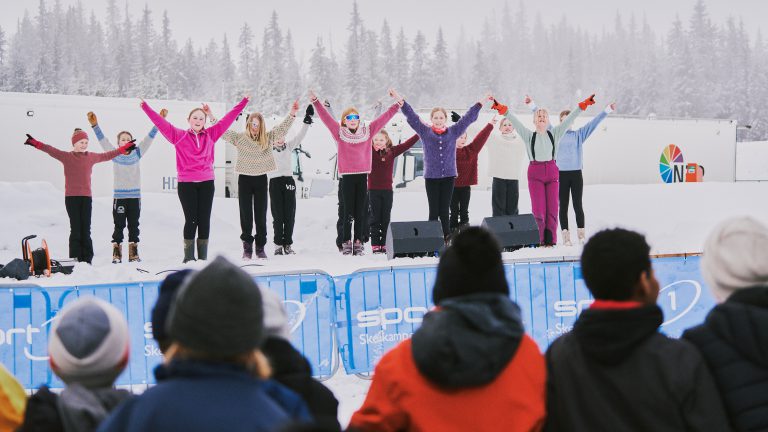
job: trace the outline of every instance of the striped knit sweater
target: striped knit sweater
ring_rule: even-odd
[[[127,155],[121,155],[113,159],[114,191],[113,195],[115,199],[141,198],[141,181],[140,160],[146,153],[149,149],[158,131],[157,127],[153,127],[148,134],[137,147],[136,150]],[[98,124],[92,127],[102,148],[106,151],[111,151],[117,149],[103,133]]]
[[[259,142],[250,138],[248,132],[236,132],[229,130],[224,133],[222,138],[236,147],[238,152],[235,168],[236,173],[253,176],[258,176],[275,171],[277,167],[272,150],[273,145],[285,137],[295,118],[295,116],[289,114],[279,125],[267,132],[267,146],[263,148]]]

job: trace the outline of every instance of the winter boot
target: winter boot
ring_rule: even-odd
[[[253,255],[253,246],[252,242],[249,242],[243,241],[243,252],[242,259],[245,260],[251,260]]]
[[[572,246],[572,243],[570,237],[570,233],[568,229],[564,229],[563,231],[562,229],[563,244],[566,246]]]
[[[583,228],[577,228],[577,233],[579,244],[583,245],[585,242],[585,229]]]
[[[254,248],[254,252],[256,256],[257,259],[267,259],[267,256],[264,250],[264,248],[265,247],[256,245]]]
[[[341,251],[343,255],[351,255],[353,251],[352,241],[345,241],[342,245],[342,249]]]
[[[364,245],[360,240],[356,240],[353,246],[353,255],[356,256],[360,256],[364,255]]]
[[[196,260],[195,256],[194,241],[193,239],[184,239],[184,258],[183,263],[187,263],[187,262]]]
[[[141,260],[138,253],[138,243],[134,242],[130,242],[128,246],[129,262],[141,262]]]
[[[284,255],[284,247],[280,245],[275,244],[274,247],[275,247],[274,251],[274,255],[276,256],[279,255]]]
[[[114,243],[113,241],[112,246],[112,252],[113,250],[112,259],[112,263],[114,264],[123,262],[122,261],[122,245],[119,243]]]
[[[198,238],[196,242],[197,247],[198,259],[201,260],[207,260],[208,243],[208,239],[200,239]]]
[[[292,248],[292,245],[288,244],[287,244],[283,246],[283,250],[285,255],[291,255],[295,254],[295,252]]]
[[[380,253],[380,248],[382,248],[378,245],[372,245],[372,252],[373,254],[377,254]]]

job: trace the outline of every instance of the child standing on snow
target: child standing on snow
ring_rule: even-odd
[[[87,133],[78,127],[73,133],[71,140],[73,150],[69,152],[63,151],[38,141],[28,134],[25,144],[33,147],[46,153],[63,164],[65,180],[65,204],[70,223],[69,250],[69,257],[90,264],[94,256],[91,232],[92,198],[91,185],[92,167],[97,163],[111,160],[121,155],[128,155],[136,146],[133,140],[122,145],[117,149],[103,153],[95,153],[87,151],[89,140]]]
[[[456,141],[456,154],[457,176],[455,182],[451,200],[450,213],[450,224],[451,232],[455,234],[459,230],[469,225],[468,209],[471,196],[471,186],[476,185],[478,181],[477,177],[478,167],[478,155],[488,139],[497,120],[495,116],[475,137],[471,143],[467,144],[467,133],[462,134]]]
[[[523,160],[525,152],[525,145],[512,124],[508,119],[502,118],[499,124],[499,133],[491,135],[487,143],[489,167],[488,172],[492,179],[492,217],[518,215],[519,189],[519,180],[522,172]]]
[[[535,131],[531,131],[523,125],[515,115],[508,111],[508,107],[494,100],[493,108],[510,120],[525,144],[530,162],[528,169],[529,192],[531,197],[532,210],[539,229],[541,246],[554,246],[557,242],[557,232],[559,181],[559,171],[555,161],[555,157],[562,137],[579,114],[595,103],[594,94],[578,104],[578,109],[573,110],[558,126],[550,128],[550,124],[548,110],[538,108],[534,114],[534,120]]]
[[[268,131],[262,114],[258,112],[247,115],[245,131],[239,133],[232,131],[226,131],[221,138],[237,147],[237,161],[235,170],[238,174],[238,198],[240,214],[241,236],[243,247],[243,259],[250,260],[255,252],[257,259],[267,259],[264,249],[267,240],[266,223],[266,218],[268,194],[268,178],[267,174],[276,170],[276,162],[272,149],[273,145],[284,138],[294,121],[298,108],[298,101],[292,103],[289,113],[279,125]],[[207,109],[206,113],[211,117],[211,121],[216,121],[212,113]],[[251,233],[255,221],[255,238]]]
[[[134,152],[129,155],[121,155],[113,160],[114,189],[113,202],[113,212],[114,230],[112,238],[112,263],[122,263],[122,253],[123,231],[127,223],[129,238],[129,244],[128,248],[129,262],[139,262],[138,246],[139,240],[139,222],[141,206],[141,183],[140,160],[149,149],[157,133],[157,128],[153,127]],[[114,145],[106,138],[98,124],[98,120],[95,112],[88,112],[87,117],[104,151],[110,151],[115,149]],[[117,134],[118,145],[123,145],[134,140],[131,132],[123,131]],[[164,119],[167,114],[167,109],[162,109],[160,114]]]
[[[269,181],[269,187],[270,207],[273,220],[273,227],[275,255],[291,255],[296,253],[292,250],[293,238],[293,232],[295,224],[296,202],[296,185],[293,177],[292,160],[292,153],[300,145],[313,121],[314,109],[311,104],[306,109],[302,127],[296,136],[286,142],[282,137],[271,145],[271,150],[277,167],[275,171],[268,173]]]
[[[347,255],[363,255],[364,226],[367,215],[365,203],[367,192],[367,178],[372,166],[372,139],[397,112],[400,106],[399,102],[394,104],[380,116],[368,124],[361,121],[358,110],[353,107],[348,108],[343,111],[340,124],[331,116],[312,90],[308,93],[315,110],[332,135],[338,147],[338,166],[341,179],[345,215],[344,220],[342,254]],[[354,236],[352,232],[352,221],[354,221]],[[394,97],[391,90],[390,95]]]
[[[386,237],[392,209],[393,199],[392,179],[395,159],[400,155],[411,148],[419,139],[418,135],[413,136],[401,144],[394,146],[386,130],[382,129],[373,139],[372,167],[367,183],[369,198],[370,224],[370,235],[373,253],[386,253]]]

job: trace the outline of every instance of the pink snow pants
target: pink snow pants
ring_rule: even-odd
[[[533,214],[538,226],[541,244],[549,244],[553,245],[557,243],[557,233],[559,198],[559,170],[554,160],[543,162],[531,161],[529,165],[527,174],[529,191],[531,199]]]

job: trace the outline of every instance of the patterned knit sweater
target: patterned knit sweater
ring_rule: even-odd
[[[236,147],[238,152],[235,168],[235,173],[253,176],[258,176],[275,171],[277,167],[272,150],[273,145],[284,138],[293,123],[295,116],[289,114],[280,124],[267,133],[267,146],[263,148],[258,141],[251,139],[247,132],[236,132],[229,130],[224,133],[222,138]]]
[[[141,198],[141,181],[140,160],[146,153],[149,149],[158,131],[157,127],[153,127],[148,134],[131,154],[127,155],[121,155],[113,159],[114,191],[113,199]],[[117,149],[103,133],[98,124],[92,127],[97,137],[102,148],[106,151]]]

